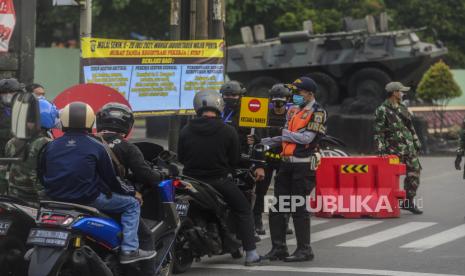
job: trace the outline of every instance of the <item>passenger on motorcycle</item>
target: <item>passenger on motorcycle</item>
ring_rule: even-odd
[[[21,163],[12,163],[9,167],[9,185],[8,189],[9,195],[31,203],[37,203],[40,199],[43,188],[38,181],[36,172],[37,164],[37,160],[40,152],[45,145],[52,140],[50,130],[55,127],[58,122],[58,111],[55,105],[43,98],[38,100],[40,112],[40,128],[38,128],[33,138],[27,140],[14,137],[8,141],[5,150],[6,157],[13,158],[22,158]],[[36,128],[36,125],[30,127]]]
[[[61,137],[47,144],[39,160],[40,176],[47,196],[54,200],[89,205],[106,213],[121,214],[121,221],[123,233],[120,256],[120,263],[125,264],[152,258],[156,255],[156,251],[147,251],[140,249],[137,233],[139,225],[140,213],[140,202],[134,197],[135,192],[133,187],[124,183],[116,174],[109,155],[104,146],[89,135],[95,120],[94,112],[90,106],[81,102],[74,102],[67,105],[60,113],[62,128],[65,134]]]
[[[117,168],[117,173],[120,177],[128,179],[133,183],[141,184],[152,189],[156,185],[163,179],[163,175],[159,172],[153,170],[146,162],[142,153],[137,146],[127,141],[126,138],[131,131],[134,123],[134,118],[132,110],[128,106],[118,103],[112,102],[103,106],[96,114],[97,138],[103,139],[102,142],[107,144],[113,155],[112,161]],[[145,250],[155,250],[151,231],[147,225],[141,220],[139,226],[139,232],[138,232],[140,247]],[[144,275],[153,275],[155,271],[154,259],[145,262],[142,268]],[[149,208],[152,212],[157,209],[156,202],[144,202],[144,204],[154,205]],[[141,194],[137,196],[141,199]]]
[[[223,99],[219,93],[210,91],[203,91],[197,93],[194,98],[194,108],[198,117],[190,121],[188,125],[183,128],[180,134],[178,146],[178,157],[180,162],[184,165],[183,174],[207,183],[214,187],[218,192],[222,194],[227,204],[230,205],[237,218],[238,232],[240,238],[242,239],[243,247],[246,252],[245,265],[250,266],[261,263],[261,257],[257,254],[254,235],[254,225],[251,207],[248,201],[241,190],[235,184],[230,176],[240,159],[240,147],[237,133],[234,128],[224,123],[221,117],[224,107]]]

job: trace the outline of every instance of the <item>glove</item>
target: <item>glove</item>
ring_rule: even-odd
[[[455,167],[457,170],[461,170],[461,167],[462,155],[457,155],[455,161]]]

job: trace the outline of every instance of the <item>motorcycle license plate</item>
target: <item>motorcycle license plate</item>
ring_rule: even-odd
[[[12,222],[8,220],[0,220],[0,236],[4,236],[7,235],[7,234]]]
[[[189,203],[187,202],[177,202],[176,205],[176,209],[178,213],[179,216],[187,216],[188,211],[189,207]]]
[[[41,229],[31,229],[27,242],[27,244],[49,247],[66,247],[69,241],[71,233],[66,231],[49,230]]]

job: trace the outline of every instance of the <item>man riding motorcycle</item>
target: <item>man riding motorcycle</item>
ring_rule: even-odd
[[[58,121],[58,111],[54,104],[50,103],[45,99],[39,99],[40,121],[41,127],[32,139],[28,140],[20,139],[15,137],[9,140],[6,146],[5,155],[10,158],[22,158],[21,163],[14,163],[9,166],[9,195],[31,203],[38,203],[40,194],[43,189],[38,180],[36,171],[37,165],[37,160],[40,152],[45,145],[52,140],[50,130],[55,127]]]
[[[120,176],[129,180],[133,183],[138,183],[150,187],[157,184],[163,179],[163,175],[159,172],[153,170],[145,161],[142,153],[137,146],[127,141],[126,138],[132,129],[134,122],[134,118],[132,110],[128,106],[118,103],[112,102],[103,106],[96,114],[97,138],[103,139],[102,142],[107,144],[113,155],[113,162]],[[138,233],[140,246],[145,250],[155,250],[153,238],[149,227],[141,219]],[[145,261],[142,270],[144,275],[153,275],[155,271],[154,259]],[[155,206],[149,210],[156,210],[159,206]],[[156,202],[147,202],[144,204],[153,204]]]
[[[255,265],[261,262],[261,257],[257,254],[254,235],[254,228],[252,212],[250,204],[242,192],[233,181],[231,176],[232,171],[237,165],[240,159],[239,142],[236,131],[232,127],[224,123],[220,116],[224,110],[224,103],[220,94],[215,92],[207,91],[201,91],[196,94],[194,98],[194,108],[198,117],[190,121],[188,125],[183,128],[180,134],[178,146],[178,157],[180,162],[184,165],[183,174],[207,183],[214,187],[218,192],[222,194],[227,204],[230,205],[237,218],[238,232],[239,236],[242,241],[246,256],[245,265],[250,266]],[[256,174],[256,180],[261,180],[261,175]]]
[[[135,192],[132,186],[126,184],[116,175],[110,157],[104,146],[89,135],[95,120],[94,112],[90,106],[81,102],[74,102],[67,105],[60,113],[60,119],[65,135],[51,142],[45,147],[39,162],[39,176],[45,189],[45,194],[53,200],[89,205],[106,213],[121,214],[121,222],[123,229],[123,233],[120,256],[120,263],[125,264],[152,258],[156,255],[156,251],[146,251],[139,248],[139,243],[137,234],[140,216],[140,202],[134,197]]]
[[[11,107],[12,101],[16,93],[25,92],[25,88],[24,84],[20,83],[14,78],[0,80],[0,158],[4,156],[5,148],[6,144],[11,138]],[[6,177],[7,170],[7,166],[3,164],[0,164],[0,195],[7,194],[8,186],[8,181]]]

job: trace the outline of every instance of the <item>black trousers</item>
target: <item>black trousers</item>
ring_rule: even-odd
[[[253,211],[255,215],[259,215],[263,213],[264,211],[264,197],[265,197],[267,193],[273,177],[273,173],[275,170],[278,174],[280,163],[276,162],[272,163],[269,163],[265,168],[265,179],[257,184],[255,189],[256,199]]]
[[[236,220],[236,227],[238,236],[241,238],[244,250],[248,251],[256,249],[255,239],[254,236],[255,234],[253,217],[252,213],[252,209],[249,202],[242,191],[238,187],[231,178],[225,177],[227,178],[213,179],[198,179],[209,184],[215,188],[224,198],[225,202],[230,206]]]
[[[310,163],[293,163],[283,162],[276,178],[274,193],[278,203],[274,205],[277,212],[271,209],[269,214],[270,218],[270,229],[271,239],[274,247],[278,246],[286,246],[286,225],[285,215],[288,213],[279,208],[279,196],[297,196],[308,197],[315,186],[315,172],[310,170]],[[305,248],[310,246],[310,216],[305,204],[304,206],[295,207],[295,212],[291,212],[293,220],[298,249],[299,248]],[[288,208],[289,204],[285,207]]]

